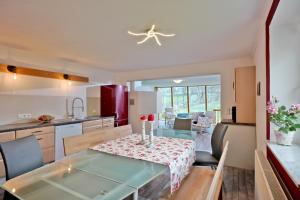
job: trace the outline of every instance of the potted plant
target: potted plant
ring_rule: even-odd
[[[283,105],[279,106],[278,105],[279,102],[274,96],[271,101],[267,104],[267,111],[269,115],[269,119],[278,129],[274,130],[275,135],[277,144],[284,145],[288,146],[292,144],[294,136],[295,133],[298,128],[300,128],[300,124],[296,123],[298,122],[298,118],[297,116],[300,112],[300,104],[292,104],[288,110],[286,106]]]

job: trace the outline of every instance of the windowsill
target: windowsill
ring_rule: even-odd
[[[298,188],[300,188],[300,145],[298,144],[294,144],[291,146],[284,146],[276,144],[277,143],[268,142],[267,145],[272,152],[293,181]]]

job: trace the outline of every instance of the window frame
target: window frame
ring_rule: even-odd
[[[187,100],[187,110],[189,114],[190,112],[190,106],[189,91],[190,87],[204,87],[205,89],[205,112],[209,111],[208,110],[208,102],[207,87],[210,86],[220,86],[221,88],[221,84],[213,84],[209,85],[200,85],[184,86],[169,86],[155,87],[156,92],[159,88],[170,88],[171,90],[171,106],[174,107],[173,92],[173,88],[176,87],[185,87],[187,92],[186,96]],[[212,111],[221,111],[221,105],[219,109],[215,109]],[[221,96],[221,91],[220,94]],[[221,102],[219,103],[221,104]],[[220,98],[221,100],[221,97]]]

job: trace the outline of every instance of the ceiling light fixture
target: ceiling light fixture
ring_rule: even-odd
[[[173,80],[173,82],[177,84],[178,84],[182,82],[184,80],[178,79]]]
[[[8,64],[7,69],[8,71],[12,73],[13,73],[13,79],[16,80],[17,78],[17,73],[16,75],[17,68],[15,66],[9,65]]]
[[[66,80],[68,80],[68,85],[71,86],[72,85],[72,81],[70,80],[70,76],[67,74],[63,74],[63,78]]]
[[[134,33],[130,31],[128,31],[128,34],[135,36],[147,36],[144,39],[138,42],[137,43],[137,44],[141,44],[147,41],[148,39],[153,38],[155,39],[156,43],[160,46],[162,45],[158,37],[159,36],[168,37],[172,37],[176,35],[174,34],[166,34],[155,31],[155,25],[152,25],[152,27],[150,29],[143,33]]]

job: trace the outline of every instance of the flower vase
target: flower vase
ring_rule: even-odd
[[[287,133],[284,133],[280,131],[276,130],[274,130],[275,135],[276,139],[276,143],[280,145],[289,146],[291,146],[294,138],[295,131]]]

